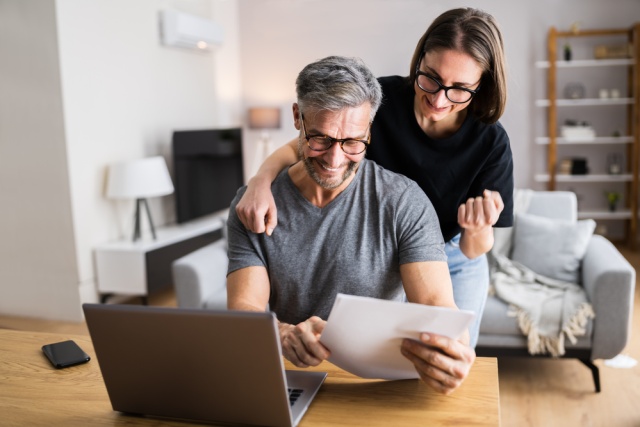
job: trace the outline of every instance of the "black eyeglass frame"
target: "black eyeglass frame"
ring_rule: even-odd
[[[357,139],[353,138],[345,138],[343,139],[335,138],[322,134],[316,134],[308,135],[306,129],[304,121],[304,115],[300,113],[302,128],[308,147],[313,151],[317,152],[321,152],[328,151],[336,142],[340,144],[340,147],[345,154],[350,155],[358,155],[364,153],[370,145],[371,135],[370,129],[371,129],[372,122],[369,122],[368,131],[369,129],[369,135],[366,140]],[[354,141],[363,143],[365,146],[363,150],[357,153],[348,153],[344,148],[344,143],[348,141]],[[316,149],[310,146],[310,139],[317,137],[325,138],[330,141],[330,143],[327,148],[321,149]]]
[[[480,89],[480,85],[474,90],[462,87],[456,86],[445,86],[438,80],[434,77],[425,72],[421,71],[419,67],[425,55],[422,55],[416,65],[415,76],[414,80],[418,87],[425,92],[431,94],[436,94],[441,90],[445,90],[445,95],[450,102],[457,104],[463,104],[471,101]],[[455,101],[450,98],[449,97],[447,92],[452,89],[459,90],[469,93],[470,97],[465,101]],[[424,76],[429,79],[433,81],[438,85],[438,89],[431,91],[426,89],[421,86],[418,80],[420,76]]]

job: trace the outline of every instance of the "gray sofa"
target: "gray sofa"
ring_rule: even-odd
[[[174,261],[172,265],[172,272],[178,307],[186,308],[221,309],[227,309],[226,275],[228,263],[226,239],[223,238]]]
[[[602,236],[594,235],[590,240],[581,267],[581,282],[594,309],[596,318],[588,323],[586,336],[580,337],[574,345],[567,340],[565,357],[578,358],[592,370],[596,391],[600,390],[598,369],[592,360],[612,358],[621,352],[626,345],[630,335],[635,281],[635,271],[614,246]],[[174,261],[172,268],[178,305],[182,307],[213,309],[226,309],[226,273],[228,262],[226,252],[226,240],[222,239]],[[507,315],[508,306],[495,296],[489,296],[482,319],[476,353],[481,356],[530,356],[527,350],[527,339],[519,330],[516,319]],[[542,191],[533,193],[526,212],[529,214],[572,221],[577,221],[577,202],[574,192],[546,192]]]
[[[564,357],[577,358],[592,370],[596,391],[600,392],[599,371],[593,361],[597,359],[608,359],[617,355],[624,349],[630,336],[635,282],[635,270],[607,239],[598,235],[593,235],[590,240],[580,269],[581,283],[595,312],[595,318],[588,323],[586,335],[578,338],[577,342],[573,344],[566,340],[566,353]],[[519,330],[516,319],[507,315],[508,305],[495,296],[489,296],[482,318],[476,352],[479,356],[494,356],[499,357],[520,356],[530,357],[527,348],[527,339]],[[539,191],[532,194],[526,213],[539,216],[576,222],[577,217],[577,202],[575,194],[571,192],[553,192]]]

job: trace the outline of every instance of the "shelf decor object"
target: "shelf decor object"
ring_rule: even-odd
[[[158,197],[173,193],[174,189],[165,160],[162,156],[157,156],[128,162],[115,163],[109,167],[107,191],[107,197],[111,199],[135,199],[134,229],[133,242],[141,238],[141,210],[145,208],[154,241],[157,237],[148,204],[146,199],[150,197]]]
[[[622,165],[621,156],[617,153],[610,153],[607,157],[607,169],[609,174],[614,175],[618,175],[622,173]]]
[[[623,44],[617,45],[601,45],[595,46],[594,51],[594,57],[597,59],[609,59],[628,58],[633,56],[632,45],[627,43]]]
[[[640,22],[627,28],[587,30],[574,25],[567,31],[559,31],[554,27],[549,28],[546,61],[537,61],[534,67],[546,69],[546,99],[536,99],[535,105],[546,109],[546,135],[537,136],[534,141],[546,150],[546,172],[534,174],[534,182],[545,182],[549,191],[566,190],[568,183],[579,183],[600,207],[591,207],[578,212],[579,218],[588,218],[624,221],[625,229],[624,234],[629,240],[629,246],[634,247],[637,236],[640,147]],[[559,109],[563,110],[563,118],[570,114],[593,116],[593,111],[617,115],[625,118],[626,128],[612,134],[599,123],[589,126],[559,126]],[[568,174],[568,160],[587,153],[576,145],[591,145],[588,156],[596,156],[599,150],[605,149],[609,152],[612,144],[618,145],[615,157],[603,150],[601,158],[610,155],[607,164],[594,160],[594,170],[578,175],[574,169]],[[606,69],[611,67],[623,68],[627,78],[605,87],[599,86],[601,81],[593,76],[598,73],[607,73]],[[609,211],[610,207],[605,199],[596,197],[603,183],[617,183],[609,192],[617,192],[624,206],[616,206],[615,211]],[[620,41],[617,45],[598,45],[590,58],[574,54],[585,51],[580,46],[596,45],[600,42],[610,42],[614,37]],[[558,145],[564,146],[562,155],[565,160],[562,165],[558,160]],[[566,46],[570,46],[573,51],[570,60],[566,57]],[[571,81],[562,85],[570,75]],[[594,94],[588,99],[584,94]],[[557,77],[563,71],[568,74]],[[564,184],[558,189],[558,183]]]
[[[564,60],[567,61],[571,61],[572,57],[572,50],[570,45],[567,41],[564,46]]]
[[[596,137],[595,130],[587,124],[571,125],[564,124],[566,125],[561,126],[561,132],[562,137],[568,141],[592,140]]]
[[[564,93],[565,98],[570,99],[581,99],[585,97],[586,90],[583,84],[575,82],[571,82],[573,83],[569,83],[565,86]]]
[[[609,208],[610,212],[614,212],[617,210],[617,206],[618,202],[619,201],[621,196],[620,193],[613,191],[606,191],[605,194],[607,198]]]

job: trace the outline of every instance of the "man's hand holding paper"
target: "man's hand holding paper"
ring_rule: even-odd
[[[398,379],[420,378],[440,393],[447,394],[457,388],[466,377],[475,358],[474,350],[456,340],[466,331],[475,314],[471,312],[409,303],[405,303],[339,294],[337,298],[320,339],[322,344],[332,352],[329,361],[352,373],[365,378]]]
[[[457,340],[444,336],[431,333],[421,333],[418,341],[404,338],[401,348],[401,353],[412,362],[421,379],[437,391],[446,394],[450,394],[462,384],[475,360],[475,351]]]

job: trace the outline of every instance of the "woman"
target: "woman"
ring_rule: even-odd
[[[461,309],[477,312],[475,323],[470,327],[471,346],[475,348],[489,283],[488,265],[486,255],[493,245],[493,226],[506,227],[512,226],[513,163],[508,136],[498,121],[506,106],[506,79],[502,37],[494,18],[485,12],[469,8],[460,8],[445,12],[434,21],[417,44],[411,63],[408,77],[392,76],[379,78],[383,91],[383,102],[373,123],[367,156],[384,167],[407,176],[417,182],[429,197],[437,212],[445,242],[456,305]],[[256,176],[249,181],[247,192],[237,207],[237,212],[245,226],[254,232],[271,234],[277,222],[277,211],[270,192],[270,183],[282,168],[297,161],[297,139],[278,150],[262,165]]]

